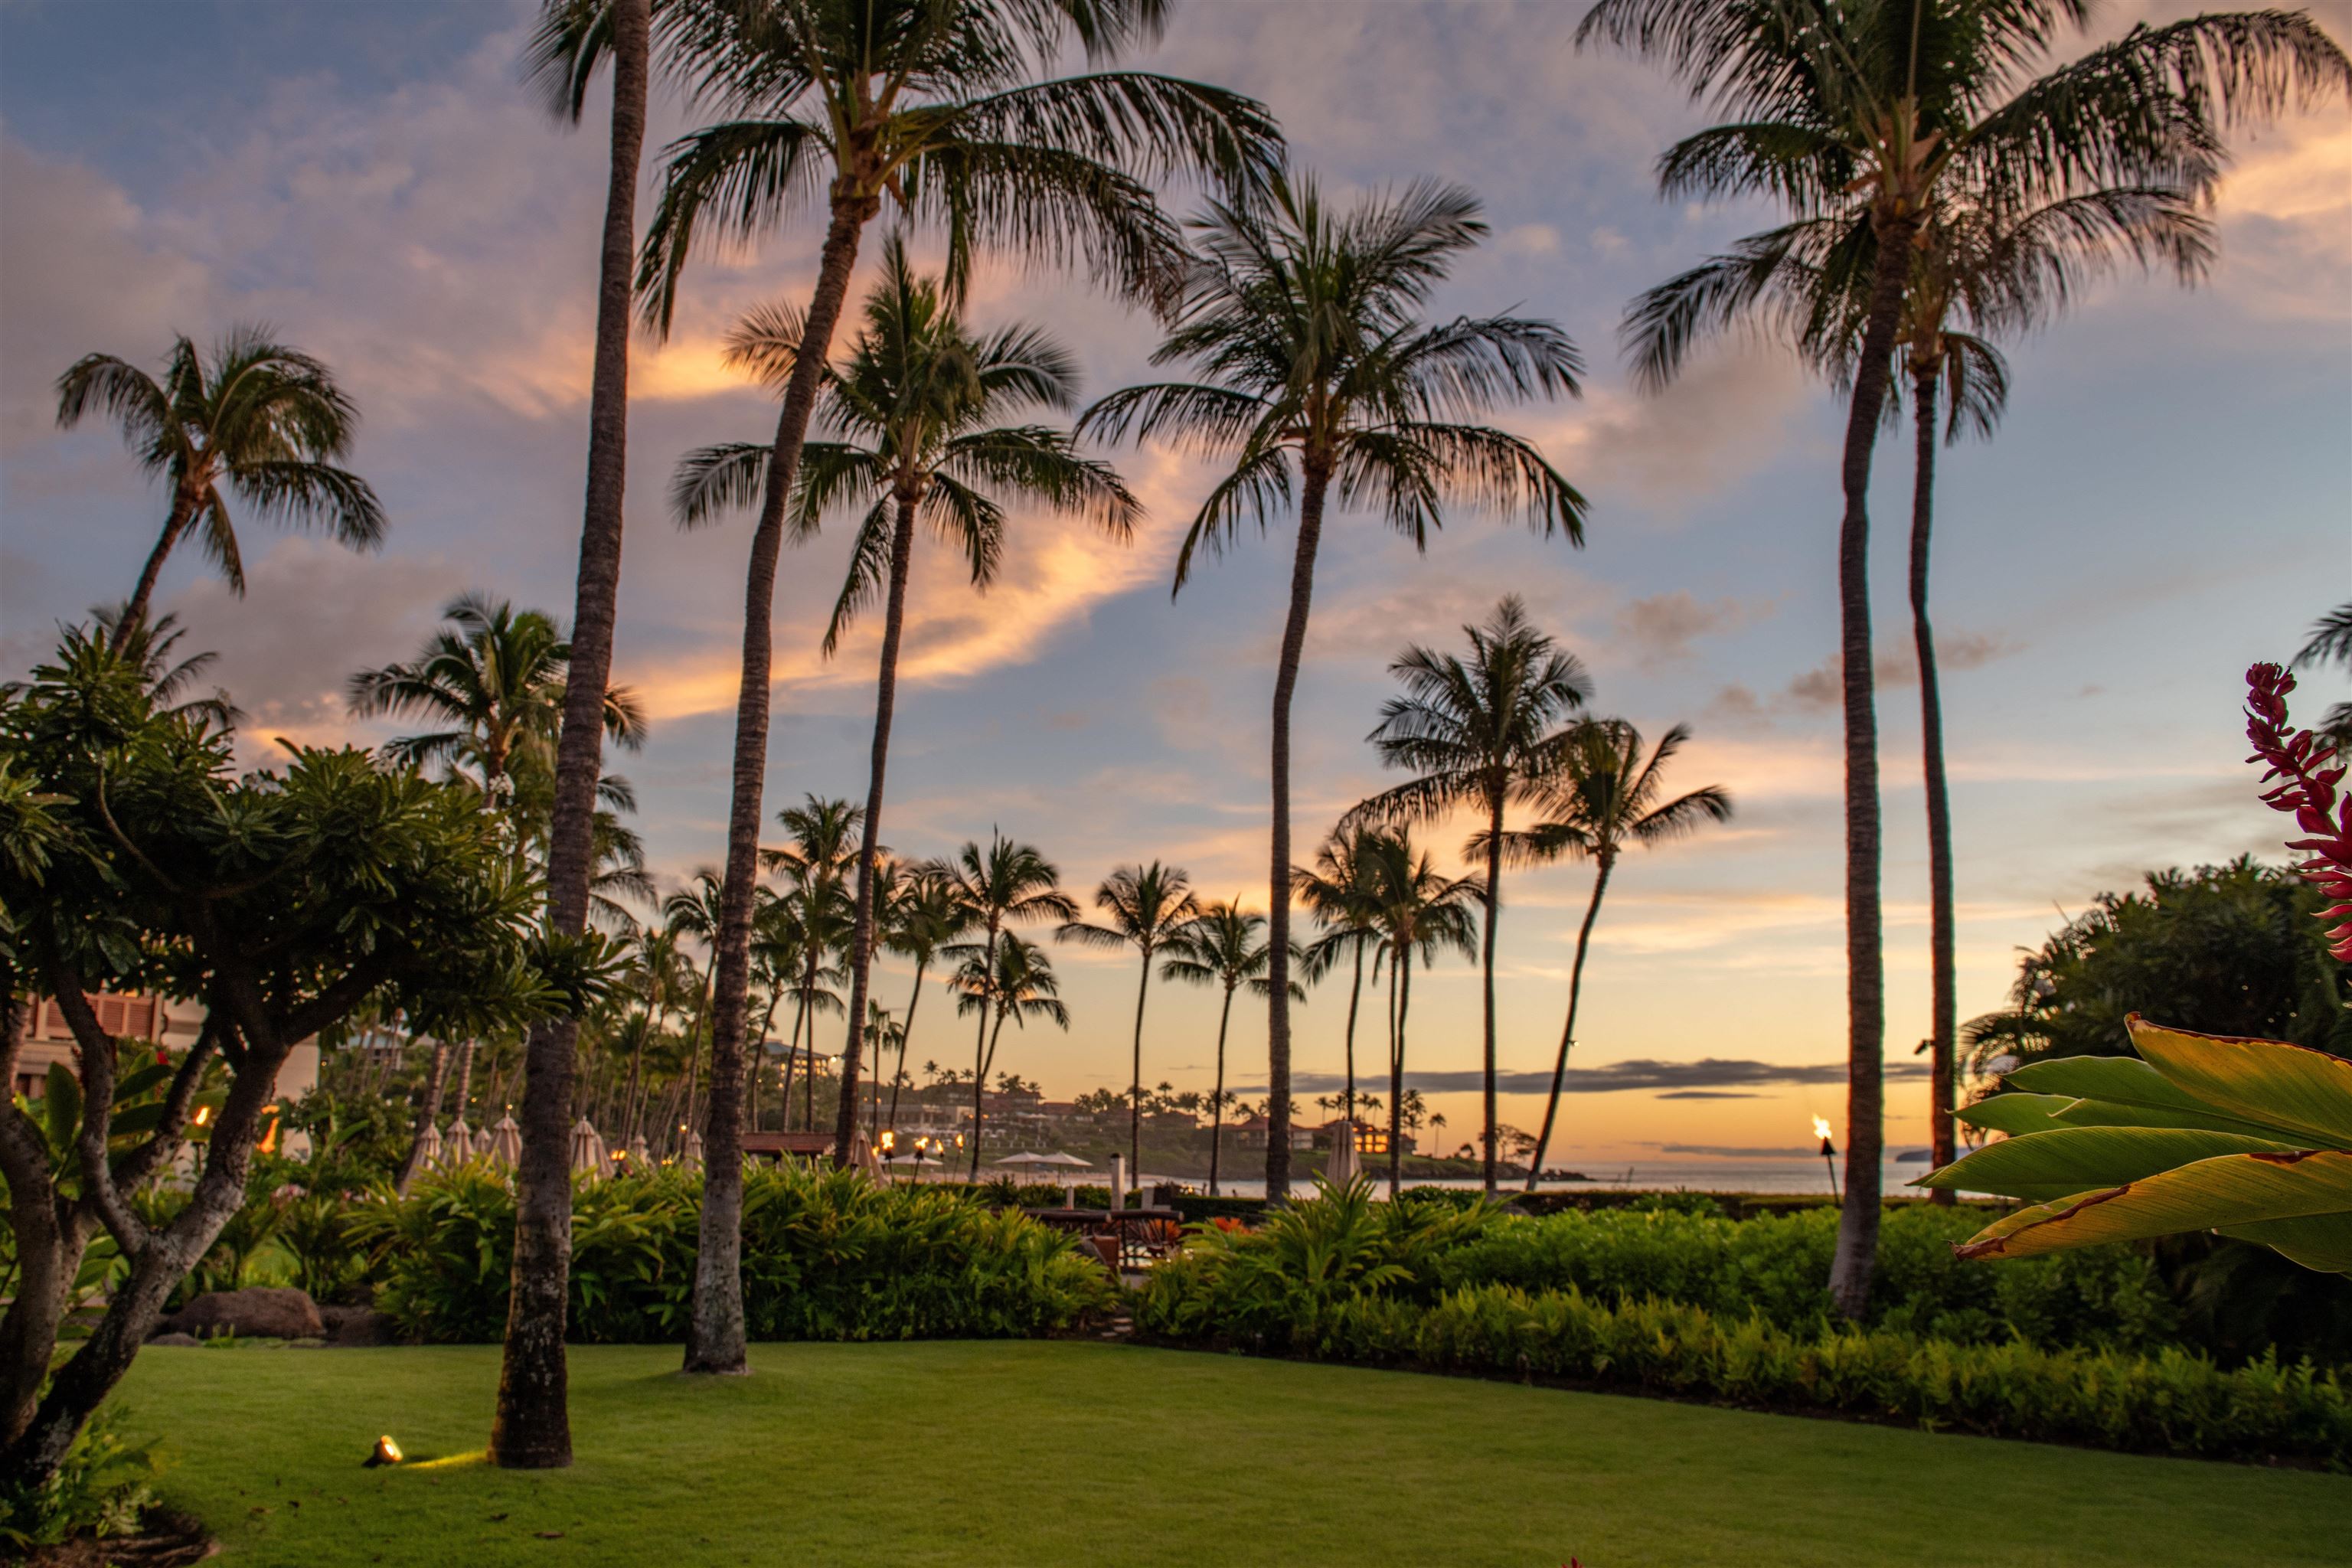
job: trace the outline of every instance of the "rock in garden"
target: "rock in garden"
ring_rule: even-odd
[[[254,1287],[234,1291],[207,1293],[194,1298],[171,1321],[173,1331],[205,1339],[230,1332],[239,1338],[304,1339],[324,1338],[325,1331],[318,1307],[307,1292],[295,1289]]]
[[[147,1342],[148,1346],[195,1347],[201,1342],[192,1335],[177,1331],[166,1331],[155,1335]]]

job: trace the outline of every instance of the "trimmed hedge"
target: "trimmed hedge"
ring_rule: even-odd
[[[1116,1303],[1116,1289],[1098,1263],[1069,1237],[1013,1210],[992,1211],[955,1192],[871,1184],[856,1173],[770,1169],[747,1174],[743,1200],[742,1275],[748,1332],[754,1341],[1028,1337],[1069,1328]],[[408,1338],[435,1342],[496,1342],[505,1331],[515,1206],[503,1175],[476,1165],[421,1182],[407,1198],[356,1205],[346,1225],[353,1240],[371,1249],[377,1302]],[[578,1342],[660,1342],[679,1338],[689,1307],[698,1232],[699,1177],[668,1171],[583,1184],[575,1191],[568,1337]]]

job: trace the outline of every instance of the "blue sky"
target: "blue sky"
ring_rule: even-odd
[[[1495,232],[1437,304],[1557,319],[1592,363],[1582,401],[1507,412],[1594,500],[1585,550],[1460,515],[1423,559],[1360,516],[1328,530],[1299,702],[1295,820],[1303,841],[1384,778],[1363,742],[1405,641],[1447,643],[1511,591],[1594,670],[1601,710],[1696,730],[1677,780],[1734,792],[1734,824],[1626,865],[1601,916],[1578,1057],[1596,1071],[1566,1116],[1564,1158],[1601,1162],[1687,1149],[1802,1148],[1806,1116],[1838,1113],[1843,1035],[1833,589],[1837,409],[1791,365],[1758,348],[1727,347],[1660,399],[1634,394],[1614,352],[1624,301],[1770,216],[1661,203],[1651,160],[1701,116],[1646,67],[1571,49],[1574,5],[1302,4],[1186,4],[1149,66],[1254,92],[1281,117],[1297,158],[1339,193],[1431,175],[1481,194]],[[514,79],[527,5],[440,0],[208,5],[10,0],[0,12],[0,662],[18,673],[66,617],[127,591],[161,507],[110,432],[53,430],[49,380],[85,351],[156,360],[171,340],[260,318],[334,364],[367,416],[354,458],[392,513],[387,550],[366,558],[247,524],[248,598],[236,603],[187,555],[163,589],[247,710],[251,759],[274,737],[382,739],[341,715],[343,677],[411,650],[449,595],[472,587],[568,610],[581,483],[602,134],[553,129]],[[2241,167],[2219,200],[2222,262],[2200,291],[2126,277],[2095,287],[2051,334],[2013,347],[2014,400],[2000,435],[1946,455],[1935,574],[1958,817],[1963,1016],[1998,1005],[2018,946],[2140,869],[2276,847],[2242,758],[2237,680],[2251,658],[2284,657],[2352,579],[2352,129],[2340,108],[2240,140]],[[1206,471],[1149,449],[1118,457],[1153,515],[1129,550],[1048,519],[1018,518],[1003,582],[980,600],[941,565],[919,572],[886,839],[904,853],[936,854],[997,825],[1045,848],[1081,894],[1118,861],[1174,859],[1211,895],[1264,899],[1265,718],[1289,541],[1250,539],[1170,601],[1170,563]],[[742,254],[696,262],[673,341],[637,344],[619,667],[656,716],[652,745],[626,762],[657,869],[673,878],[720,855],[746,523],[680,535],[662,511],[667,474],[688,447],[762,435],[768,404],[717,365],[717,337],[746,305],[805,295],[815,237],[803,223]],[[1908,447],[1890,440],[1880,454],[1875,583],[1886,782],[1890,1058],[1906,1062],[1926,1026],[1924,860],[1901,558]],[[862,792],[874,628],[825,665],[814,646],[845,547],[829,537],[785,560],[769,803]],[[1506,1068],[1548,1069],[1588,873],[1566,868],[1508,883],[1501,963]],[[1062,949],[1073,1031],[1008,1039],[1001,1062],[1066,1093],[1124,1079],[1133,971],[1116,958]],[[1142,374],[1151,328],[1070,279],[994,270],[975,291],[978,321],[1042,321],[1079,353],[1092,395]],[[1416,984],[1413,1064],[1449,1076],[1476,1063],[1475,976],[1458,963]],[[1204,1085],[1216,1019],[1207,994],[1154,993],[1146,1075]],[[1345,997],[1330,990],[1300,1014],[1302,1070],[1337,1071]],[[952,1060],[968,1042],[927,1002],[912,1056]],[[1263,1018],[1236,1019],[1234,1077],[1263,1078]],[[1897,1084],[1891,1136],[1920,1138],[1924,1091]],[[1475,1100],[1442,1077],[1450,1130],[1472,1131]],[[2111,5],[2101,32],[2189,7]],[[1727,1085],[1706,1059],[1771,1064]],[[695,122],[663,101],[655,144]],[[1505,1119],[1533,1126],[1540,1103],[1516,1094]]]

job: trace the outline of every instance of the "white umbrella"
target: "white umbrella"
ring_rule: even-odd
[[[1358,1150],[1354,1130],[1347,1127],[1335,1132],[1333,1144],[1325,1167],[1325,1181],[1332,1188],[1342,1188],[1352,1183],[1362,1173],[1362,1162]]]
[[[703,1143],[698,1132],[689,1129],[681,1155],[681,1163],[696,1167],[701,1166],[704,1160]]]
[[[520,1154],[520,1128],[509,1114],[502,1117],[490,1132],[481,1152],[495,1162],[511,1168],[519,1165]]]
[[[476,1155],[474,1136],[460,1116],[453,1122],[446,1140],[444,1158],[446,1163],[453,1167],[466,1163]]]
[[[1022,1152],[995,1160],[992,1163],[998,1166],[1013,1165],[1032,1165],[1060,1163],[1049,1156],[1033,1152]]]
[[[850,1149],[850,1166],[864,1173],[871,1180],[879,1180],[881,1176],[881,1165],[877,1150],[862,1131],[853,1135]]]
[[[571,1143],[571,1166],[574,1172],[596,1179],[605,1174],[609,1161],[606,1145],[591,1122],[583,1117],[572,1130]]]
[[[653,1163],[649,1150],[642,1132],[632,1137],[627,1148],[627,1166],[632,1173],[641,1173],[650,1169]]]
[[[416,1140],[417,1164],[425,1169],[438,1166],[443,1161],[444,1150],[443,1140],[438,1131],[428,1121],[421,1130]]]
[[[1090,1162],[1069,1153],[1058,1152],[1036,1156],[1035,1163],[1039,1164],[1084,1169],[1094,1169]]]

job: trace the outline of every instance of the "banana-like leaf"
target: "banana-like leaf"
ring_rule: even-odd
[[[2065,1096],[2011,1091],[1997,1094],[1955,1111],[1957,1119],[1972,1127],[2014,1136],[2053,1130],[2063,1124],[2054,1120],[2058,1113],[2079,1102]]]
[[[2305,1142],[2330,1149],[2352,1150],[2352,1060],[2281,1042],[2210,1036],[2162,1028],[2134,1015],[2126,1020],[2136,1048],[2168,1082],[2195,1100],[2225,1114],[2287,1129]]]
[[[2294,1145],[2240,1134],[2200,1130],[2119,1127],[2082,1127],[2024,1134],[1993,1142],[1910,1184],[1916,1186],[1990,1193],[2032,1202],[2049,1202],[2133,1182],[2195,1162],[2227,1154],[2294,1152]]]
[[[2304,1147],[2310,1141],[2291,1136],[2286,1130],[2238,1120],[2214,1112],[2188,1111],[2161,1107],[2126,1104],[2097,1100],[2076,1100],[2052,1115],[2057,1127],[2120,1126],[2198,1129],[2278,1139]]]
[[[2305,1141],[2295,1131],[2204,1102],[2135,1056],[2054,1056],[2048,1060],[2021,1066],[2003,1080],[2007,1087],[2051,1096],[2068,1096],[2105,1105],[2126,1105],[2220,1122],[2224,1133],[2252,1133],[2257,1138],[2274,1138],[2301,1146]],[[2149,1118],[2148,1126],[2169,1126]]]
[[[2352,1152],[2320,1151],[2277,1154],[2254,1152],[2205,1159],[2116,1187],[2022,1209],[1994,1223],[1955,1251],[1960,1258],[2018,1258],[2105,1242],[2136,1240],[2197,1230],[2240,1232],[2277,1221],[2311,1221],[2294,1227],[2292,1245],[2310,1256],[2334,1256],[2340,1247],[2352,1247],[2352,1233],[2338,1244],[2328,1239],[2352,1230]]]
[[[2221,1235],[2269,1247],[2302,1267],[2316,1271],[2352,1274],[2352,1215],[2327,1215],[2263,1221],[2218,1228]]]

